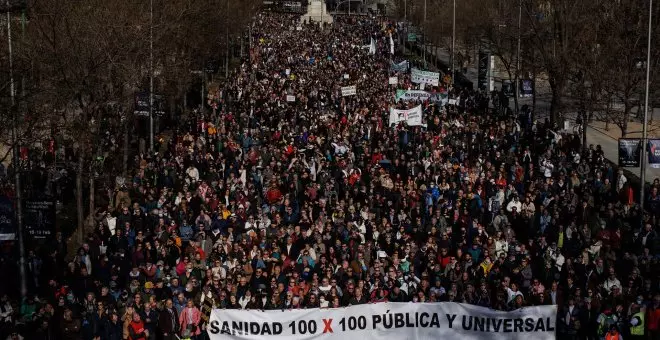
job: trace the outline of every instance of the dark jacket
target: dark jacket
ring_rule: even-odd
[[[104,335],[101,339],[108,340],[122,340],[123,334],[123,324],[120,319],[116,323],[108,319],[104,328]]]
[[[148,314],[144,311],[141,312],[141,316],[147,330],[151,333],[155,332],[156,329],[158,325],[159,319],[159,314],[156,310],[152,309],[153,310],[150,310]],[[147,319],[149,319],[149,322],[147,322]]]
[[[158,324],[160,331],[164,334],[170,334],[177,333],[179,329],[179,317],[176,308],[172,307],[172,313],[174,314],[172,319],[172,315],[167,309],[163,309],[160,313],[159,317]]]
[[[81,321],[78,319],[73,319],[71,320],[63,320],[61,324],[61,331],[62,339],[69,339],[73,340],[80,339],[81,333]]]

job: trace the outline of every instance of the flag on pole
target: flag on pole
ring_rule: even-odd
[[[371,44],[370,42],[369,52],[370,54],[375,55],[376,51],[376,46],[375,42],[373,38],[371,38]]]
[[[390,54],[394,55],[394,44],[391,32],[389,33],[390,49]]]

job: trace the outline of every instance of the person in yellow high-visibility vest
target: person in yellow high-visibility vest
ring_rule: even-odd
[[[645,310],[639,305],[634,305],[632,309],[633,313],[630,320],[630,331],[631,339],[637,339],[641,340],[644,339],[645,333]]]

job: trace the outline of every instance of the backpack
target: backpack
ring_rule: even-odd
[[[606,315],[599,328],[599,333],[603,336],[607,333],[611,326],[616,324],[616,319],[614,318],[614,314],[610,314],[612,315]]]

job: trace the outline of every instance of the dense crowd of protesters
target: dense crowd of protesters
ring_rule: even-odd
[[[0,301],[1,336],[11,339],[203,339],[212,308],[261,309],[329,308],[387,301],[416,302],[456,301],[502,310],[547,304],[558,304],[558,339],[586,339],[628,337],[660,339],[660,296],[658,292],[658,218],[660,214],[660,184],[656,178],[648,195],[648,213],[641,213],[625,176],[605,160],[601,147],[583,147],[577,136],[559,134],[548,122],[530,122],[528,115],[512,116],[485,93],[442,86],[425,88],[428,92],[447,93],[456,105],[428,102],[394,102],[395,89],[413,89],[408,72],[390,72],[390,64],[404,59],[390,54],[389,34],[398,34],[391,23],[368,17],[337,17],[330,27],[298,23],[298,16],[262,13],[254,20],[251,55],[231,75],[207,110],[193,112],[156,154],[143,155],[135,160],[133,177],[119,182],[87,243],[69,254],[60,234],[44,249],[30,250],[28,262],[30,296],[21,302],[5,295]],[[389,107],[410,108],[422,104],[426,126],[389,125]],[[357,95],[341,97],[341,86],[357,85]],[[389,76],[398,76],[398,85],[388,85]],[[374,38],[375,54],[365,47]]]

